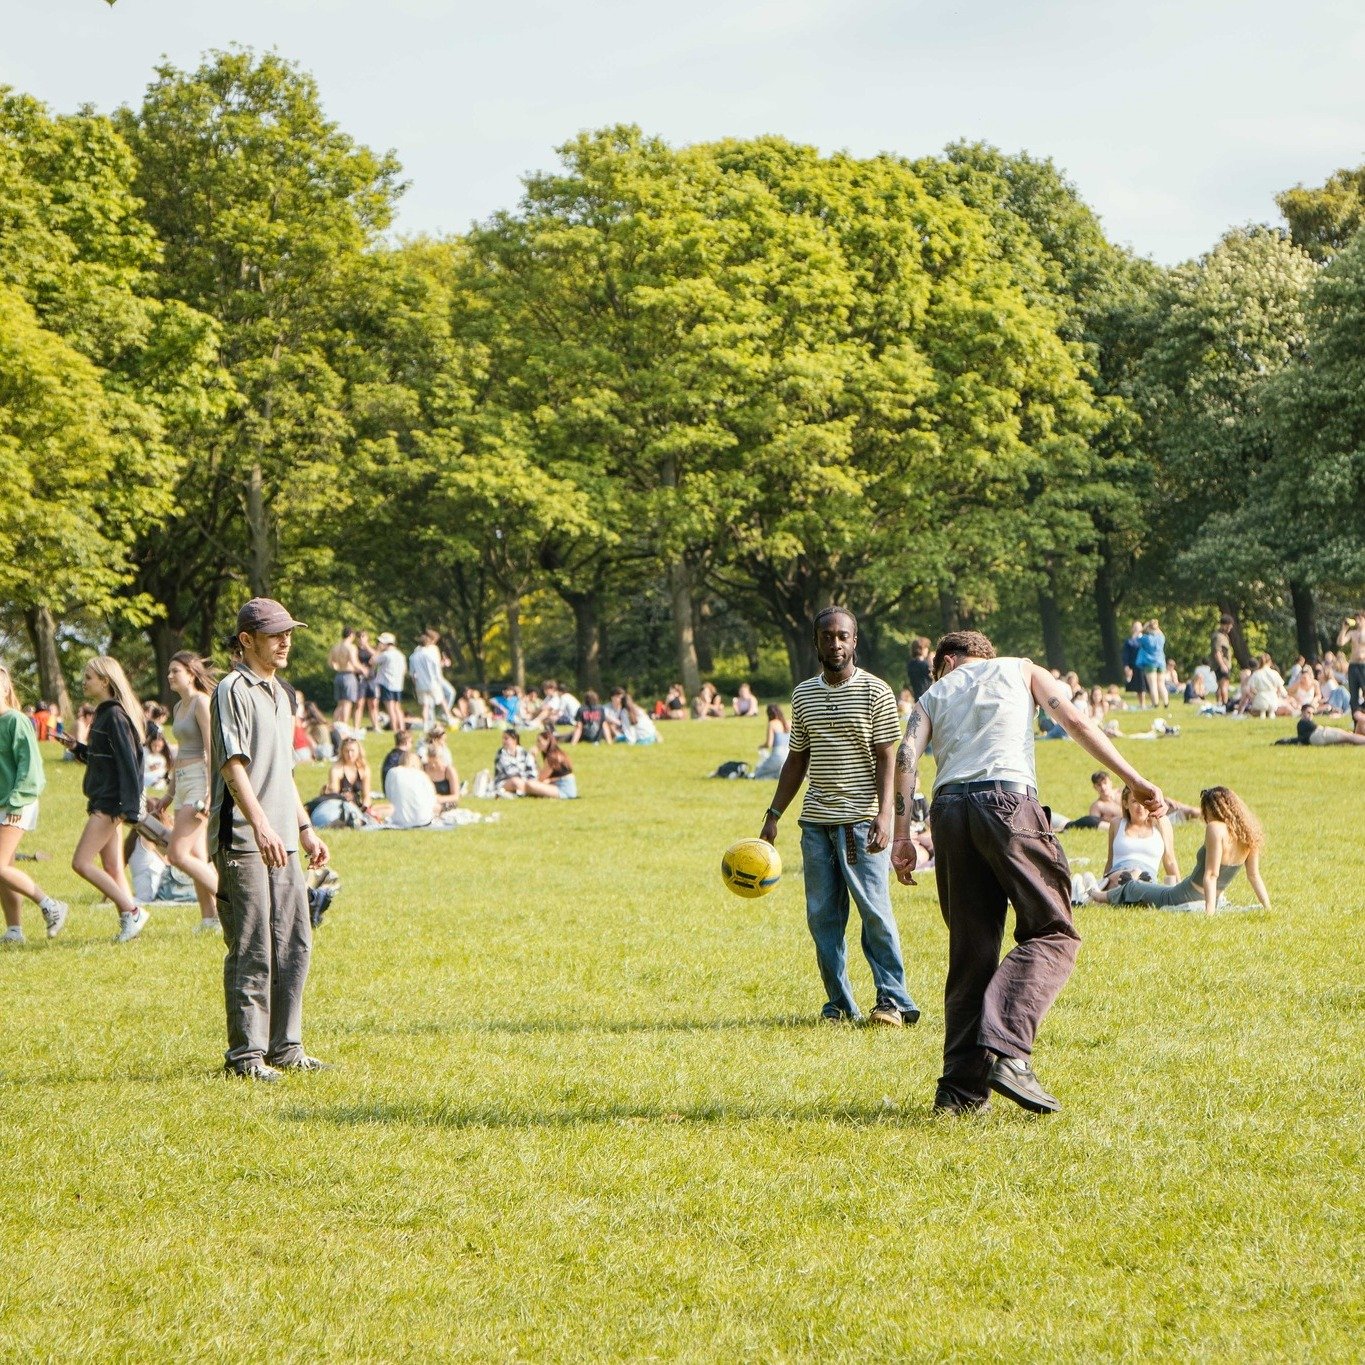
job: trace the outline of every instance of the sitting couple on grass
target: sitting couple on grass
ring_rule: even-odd
[[[1109,889],[1092,888],[1089,899],[1100,904],[1144,905],[1168,909],[1203,909],[1210,915],[1218,909],[1221,898],[1243,867],[1256,898],[1264,909],[1271,909],[1270,897],[1260,874],[1260,856],[1265,840],[1259,820],[1246,804],[1226,786],[1215,786],[1200,793],[1200,810],[1206,825],[1205,841],[1188,876],[1174,885],[1160,885],[1139,876],[1118,881],[1118,874],[1129,869],[1116,866],[1113,853],[1116,840],[1111,834],[1111,866],[1105,882],[1119,881]],[[1163,841],[1163,859],[1168,871],[1176,871],[1174,854],[1165,855],[1170,826],[1158,835]],[[1127,816],[1117,824],[1130,822],[1136,802],[1127,801]],[[1154,843],[1152,834],[1142,835],[1149,855]]]

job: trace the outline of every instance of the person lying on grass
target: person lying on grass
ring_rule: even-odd
[[[1131,880],[1110,891],[1092,890],[1090,899],[1101,904],[1149,905],[1160,908],[1174,908],[1203,903],[1206,914],[1214,914],[1221,897],[1243,866],[1256,898],[1266,910],[1271,909],[1270,897],[1260,873],[1260,856],[1265,840],[1260,821],[1245,803],[1226,786],[1215,786],[1200,792],[1201,812],[1206,823],[1206,838],[1189,876],[1174,886],[1161,886],[1138,880]]]
[[[1361,718],[1365,718],[1365,712],[1357,713],[1357,731],[1348,731],[1331,727],[1319,726],[1312,718],[1314,711],[1311,705],[1306,704],[1301,708],[1296,737],[1299,744],[1307,746],[1356,745],[1365,745],[1365,733],[1359,733]]]

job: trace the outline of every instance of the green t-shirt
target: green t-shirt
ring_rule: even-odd
[[[27,716],[17,709],[11,709],[0,715],[0,807],[9,813],[18,812],[37,800],[45,785],[45,773],[34,726]]]

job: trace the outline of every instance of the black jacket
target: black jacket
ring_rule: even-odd
[[[136,823],[143,813],[143,763],[142,746],[131,720],[120,703],[110,698],[98,706],[86,743],[77,743],[73,749],[75,758],[86,765],[83,786],[89,812],[98,812]]]

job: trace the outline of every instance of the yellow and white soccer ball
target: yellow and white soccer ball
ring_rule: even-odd
[[[738,896],[745,898],[761,897],[771,892],[781,879],[783,865],[777,849],[762,839],[752,838],[740,841],[727,850],[722,859],[722,878],[728,889]]]

